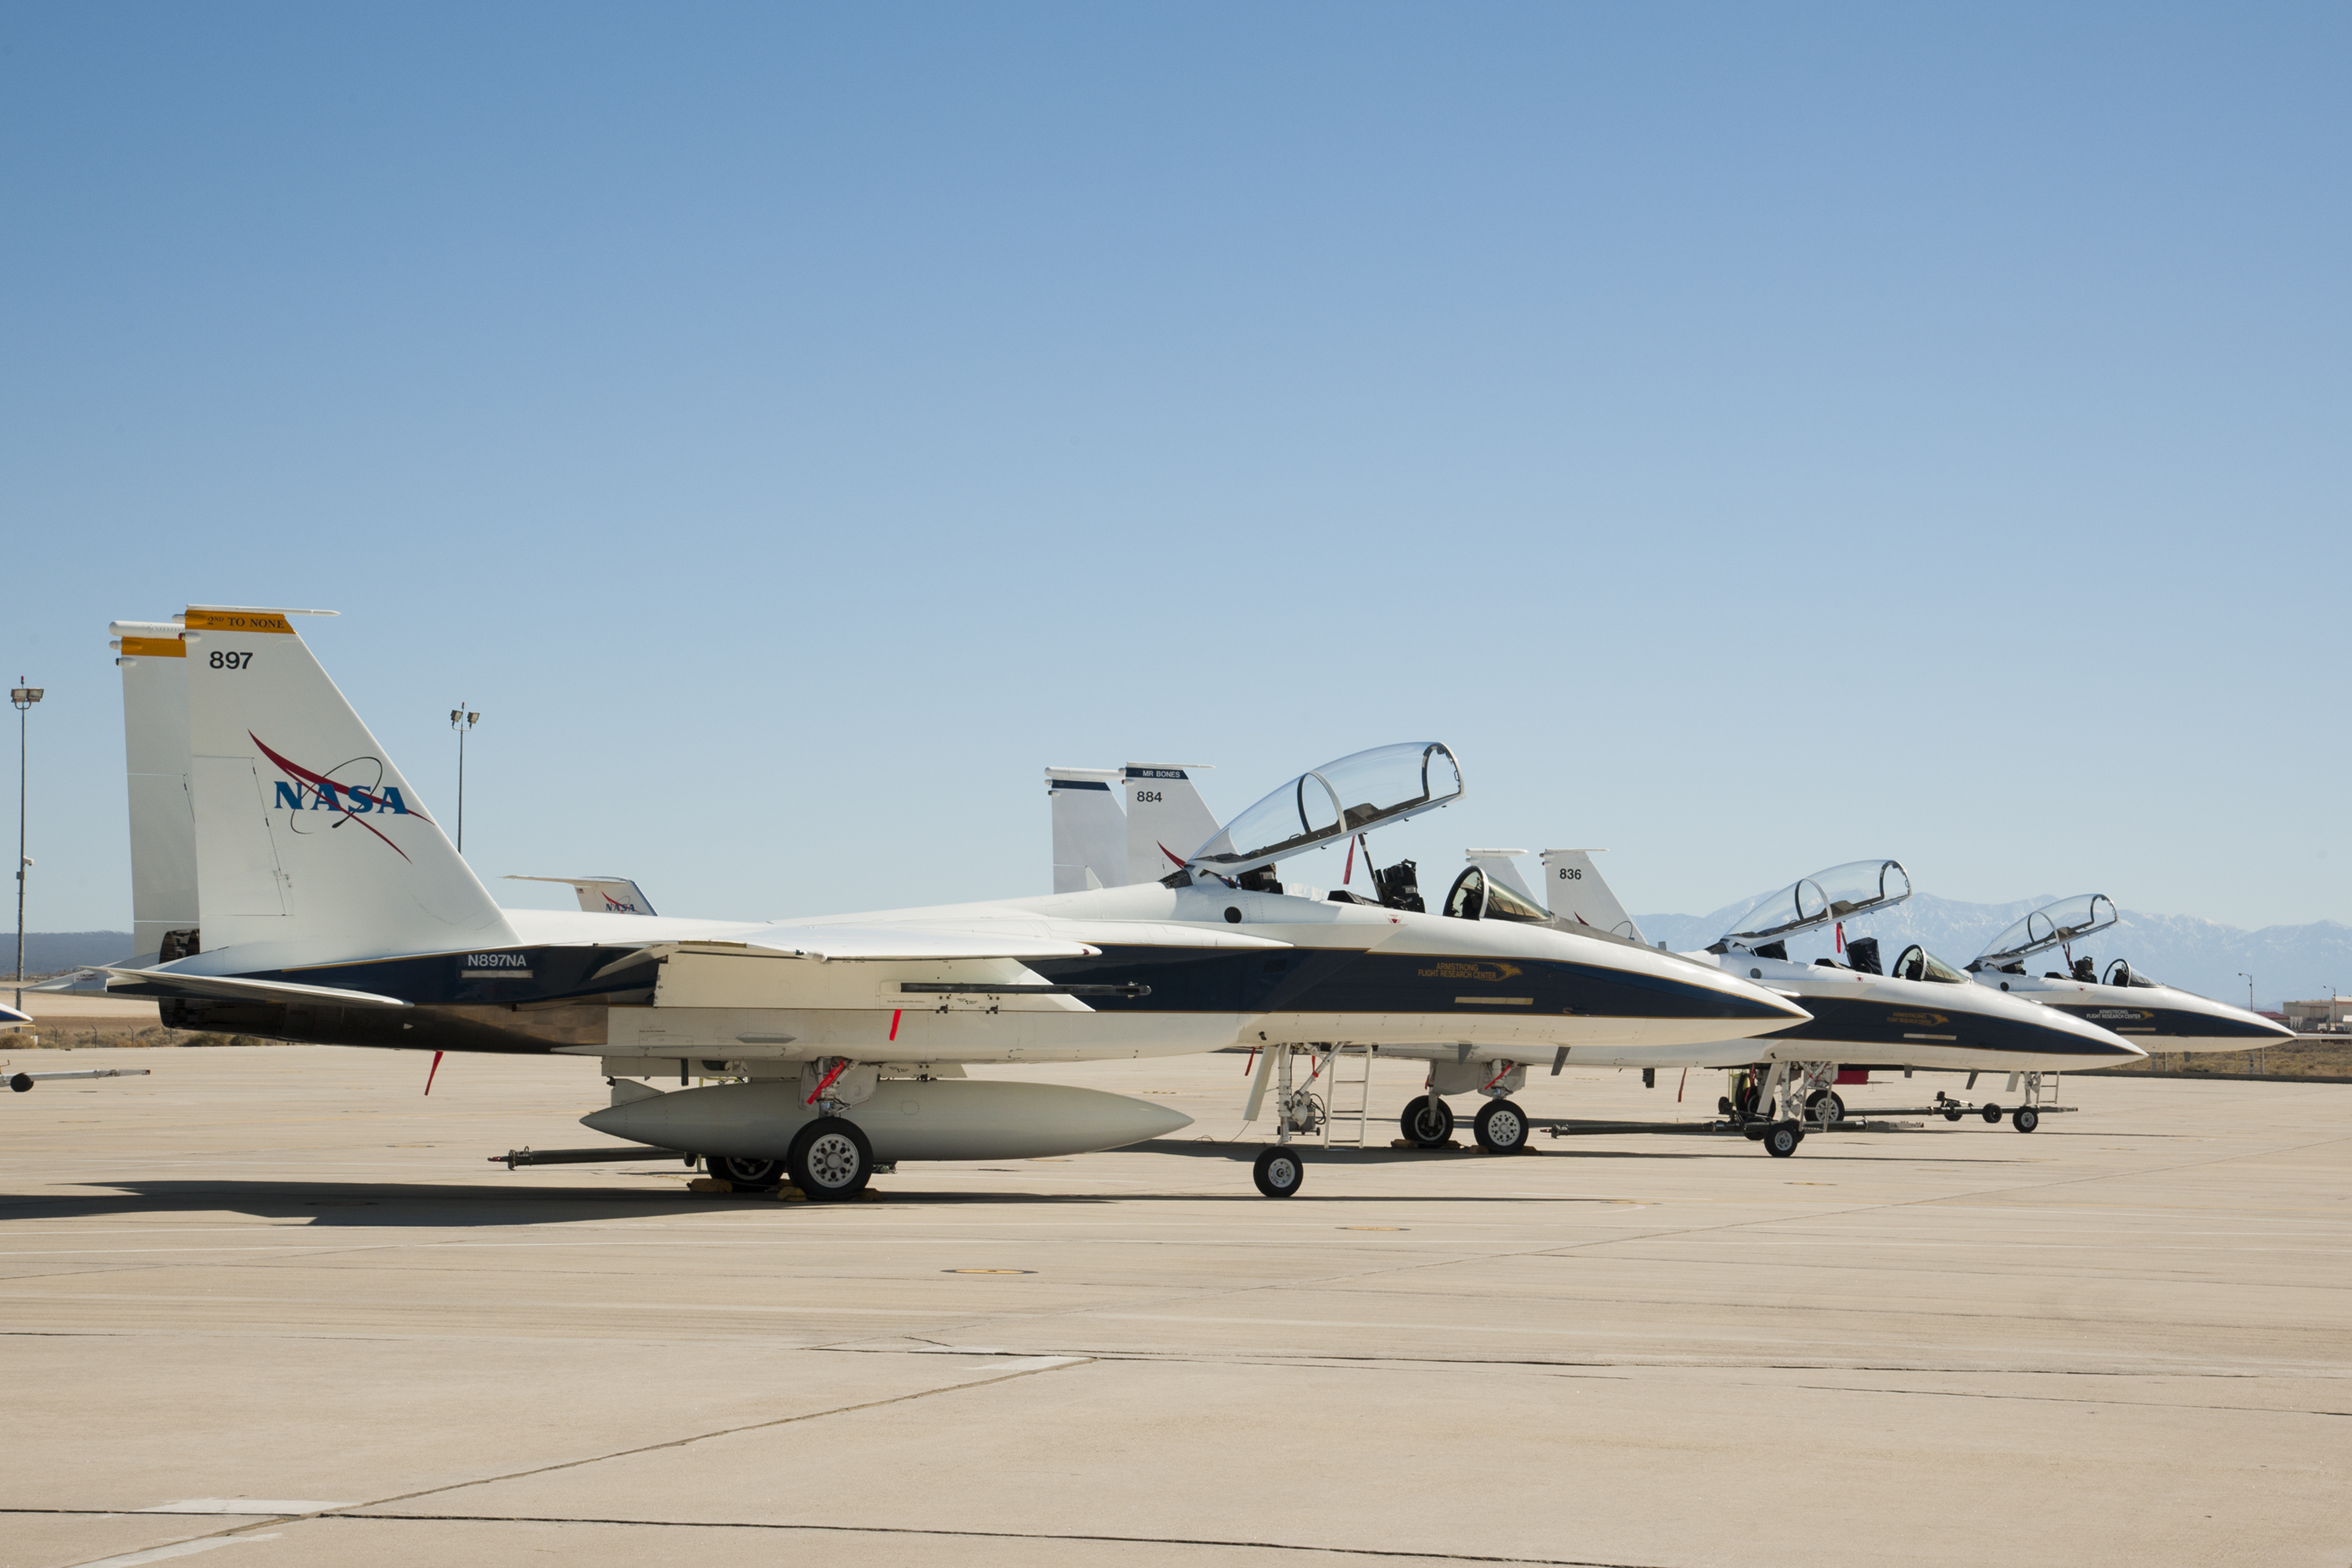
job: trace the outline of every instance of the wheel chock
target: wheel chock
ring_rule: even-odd
[[[731,1193],[734,1189],[732,1183],[720,1178],[698,1177],[688,1181],[688,1191],[703,1194],[721,1194]]]

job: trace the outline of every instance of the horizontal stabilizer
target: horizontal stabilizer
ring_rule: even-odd
[[[324,1003],[341,1006],[398,1009],[413,1005],[399,998],[369,992],[249,978],[185,974],[163,969],[135,969],[103,967],[101,971],[116,978],[108,988],[114,994],[120,994],[284,1003]]]
[[[547,876],[510,874],[504,879],[551,883],[572,887],[583,913],[654,915],[656,912],[632,879],[606,876]]]

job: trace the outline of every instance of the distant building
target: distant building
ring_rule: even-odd
[[[2346,1029],[2347,1019],[2352,1019],[2352,996],[2340,998],[2285,1001],[2282,1003],[2282,1015],[2287,1025],[2300,1030],[2341,1030]]]

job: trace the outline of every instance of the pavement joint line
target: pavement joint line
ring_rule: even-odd
[[[713,1439],[902,1404],[942,1395],[985,1387],[1093,1363],[1090,1357],[1043,1357],[1053,1364],[1019,1366],[988,1377],[977,1377],[896,1396],[737,1426],[561,1462],[418,1490],[315,1514],[278,1516],[279,1521],[347,1515],[359,1509],[373,1509],[425,1497],[549,1474],[632,1457],[681,1448]],[[386,1515],[392,1518],[421,1516]]]
[[[1085,1532],[1003,1531],[836,1524],[488,1515],[363,1514],[347,1510],[307,1518],[368,1521],[569,1524],[666,1529],[805,1531],[836,1534],[903,1536],[986,1541],[1031,1541],[1236,1549],[1410,1561],[1520,1564],[1532,1568],[1656,1568],[1652,1564],[1611,1561],[1351,1547],[1223,1538],[1157,1537]]]

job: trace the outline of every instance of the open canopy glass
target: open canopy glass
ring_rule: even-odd
[[[1299,775],[1241,813],[1192,857],[1192,866],[1229,877],[1452,802],[1464,793],[1463,777],[1454,754],[1441,742],[1395,744],[1354,754]]]
[[[1913,890],[1905,868],[1895,859],[1876,859],[1849,862],[1819,872],[1766,897],[1748,910],[1720,940],[1722,944],[1748,947],[1832,920],[1843,920],[1908,899]]]
[[[1997,936],[1969,966],[1972,970],[1982,967],[1998,967],[2050,947],[2069,943],[2117,924],[2118,914],[2111,900],[2105,894],[2087,894],[2059,901],[2031,913]]]

